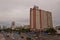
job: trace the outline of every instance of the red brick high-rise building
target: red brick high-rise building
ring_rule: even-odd
[[[30,27],[33,31],[34,30],[38,29],[36,30],[45,29],[49,27],[53,27],[52,20],[52,16],[51,12],[39,9],[39,7],[37,6],[32,7],[34,8],[30,8]]]

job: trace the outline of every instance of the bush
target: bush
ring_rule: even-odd
[[[0,29],[0,33],[2,30],[3,29]]]
[[[31,40],[31,38],[27,37],[26,40]]]
[[[49,28],[44,32],[51,33],[56,33],[56,30],[53,28]]]
[[[22,28],[21,31],[22,32],[30,32],[30,29],[26,29]]]
[[[8,32],[12,32],[12,29],[8,28],[7,29],[3,29],[3,31]]]

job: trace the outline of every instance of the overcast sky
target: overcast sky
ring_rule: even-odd
[[[39,6],[40,9],[46,10],[52,12],[53,22],[54,27],[55,26],[60,25],[60,17],[59,19],[60,15],[60,0],[0,0],[0,25],[5,25],[7,26],[11,25],[11,22],[14,21],[16,22],[16,25],[24,25],[29,24],[29,20],[30,22],[29,18],[30,8],[31,8],[35,5]]]

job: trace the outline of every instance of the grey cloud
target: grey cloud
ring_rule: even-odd
[[[59,25],[60,25],[59,19],[60,21],[59,16],[60,18],[59,14],[60,16],[60,8],[59,10],[60,6],[59,3],[60,5],[60,0],[0,0],[0,21],[4,21],[3,23],[7,23],[6,22],[8,23],[14,20],[15,22],[16,20],[16,24],[20,25],[18,24],[29,24],[29,16],[30,18],[29,13],[30,10],[29,9],[35,5],[39,6],[40,8],[41,9],[51,11],[53,16],[53,22],[54,26]],[[0,23],[1,24],[3,22]],[[7,22],[7,21],[8,21],[9,22]]]

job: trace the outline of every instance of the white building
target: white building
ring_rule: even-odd
[[[51,12],[39,9],[39,7],[37,6],[32,7],[34,8],[30,8],[30,27],[32,30],[36,30],[36,29],[40,30],[41,29],[42,30],[47,28],[48,27],[53,27],[52,20],[52,16]]]

